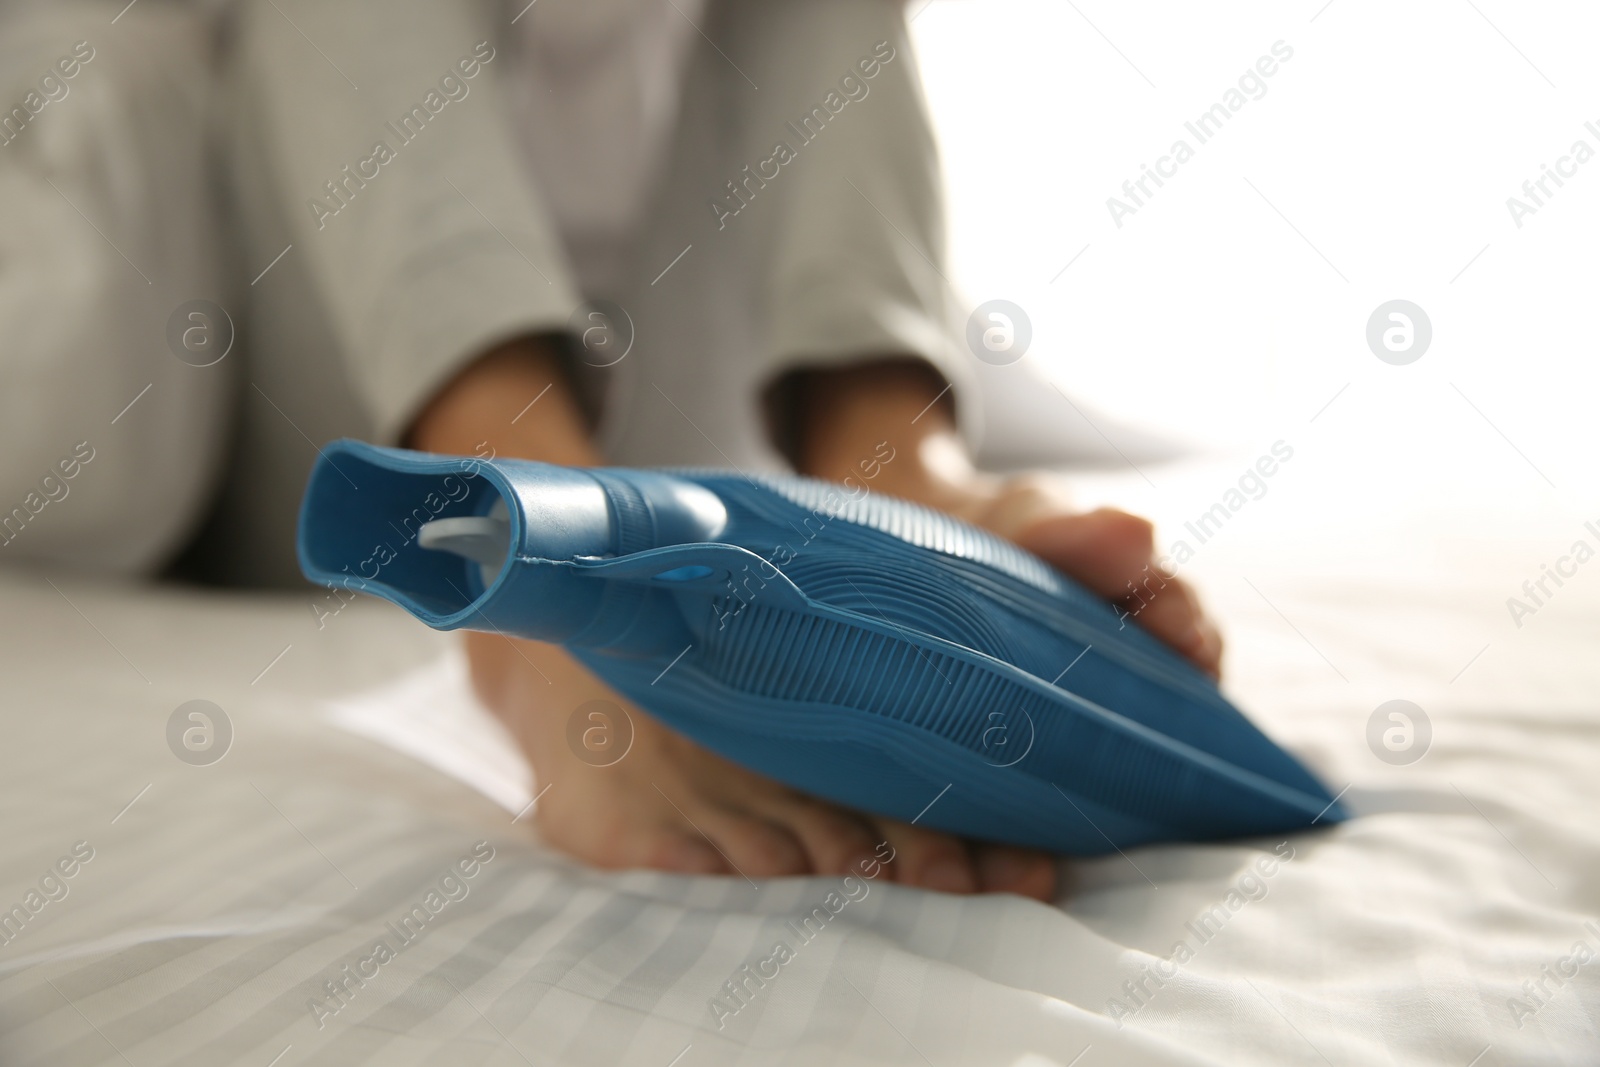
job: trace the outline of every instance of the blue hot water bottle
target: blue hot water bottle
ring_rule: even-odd
[[[561,467],[526,461],[435,456],[344,440],[328,445],[312,473],[299,520],[299,558],[310,580],[387,597],[435,629],[476,628],[562,644],[605,682],[685,735],[749,768],[843,805],[977,838],[1086,856],[1145,843],[1282,833],[1345,818],[1329,791],[1230,704],[1211,681],[1102,601],[1036,557],[975,527],[898,499],[801,477]]]

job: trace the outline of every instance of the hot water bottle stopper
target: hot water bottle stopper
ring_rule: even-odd
[[[435,629],[476,629],[561,644],[604,682],[681,733],[746,767],[842,805],[976,838],[1087,856],[1147,843],[1276,834],[1345,818],[1341,805],[1299,762],[1264,735],[1205,676],[1106,603],[1025,550],[949,516],[874,492],[795,476],[554,466],[530,461],[438,456],[342,440],[325,447],[311,475],[299,521],[298,557],[308,579],[386,597]]]

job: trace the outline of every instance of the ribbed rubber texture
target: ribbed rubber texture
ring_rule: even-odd
[[[910,819],[944,791],[919,824],[1076,854],[1096,854],[1151,841],[1216,838],[1285,831],[1343,818],[1326,789],[1225,700],[1212,682],[1101,601],[1018,547],[940,513],[880,495],[848,500],[838,486],[806,479],[680,472],[718,493],[733,516],[727,538],[773,561],[818,607],[803,613],[764,602],[759,588],[731,619],[685,596],[684,611],[700,639],[664,676],[665,662],[625,663],[603,655],[579,654],[613,686],[709,747],[803,789],[861,808]],[[992,745],[998,712],[1012,748]]]
[[[642,473],[617,468],[588,472],[604,491],[614,555],[596,554],[605,520],[573,471],[514,461],[484,462],[538,554],[520,554],[479,597],[462,604],[452,572],[470,562],[419,551],[386,567],[374,589],[437,626],[469,625],[563,641],[602,680],[674,728],[739,763],[842,805],[972,837],[1078,854],[1098,854],[1152,842],[1274,834],[1340,821],[1345,814],[1326,788],[1231,705],[1210,680],[1096,596],[1009,542],[939,513],[878,494],[806,479],[696,471]],[[315,475],[302,521],[302,559],[315,574],[332,581],[347,554],[365,550],[364,531],[417,496],[405,473],[434,478],[454,461],[351,443],[329,446],[395,476],[369,479],[385,491],[347,492],[336,477]],[[727,520],[699,526],[705,489],[719,499]],[[573,511],[551,515],[552,502],[571,499]],[[670,529],[687,542],[657,544]]]
[[[1057,573],[1039,558],[983,530],[917,504],[869,492],[852,497],[835,484],[807,478],[757,475],[754,480],[802,509],[876,530],[915,546],[981,564],[1007,574],[1042,590],[1054,592],[1061,586]],[[760,510],[758,500],[747,496],[744,503],[753,510]],[[725,490],[729,479],[722,475],[719,480]]]
[[[624,555],[646,550],[654,545],[654,522],[648,506],[639,490],[628,480],[600,468],[590,472],[605,492],[613,512],[613,530],[619,553]]]
[[[928,733],[982,758],[986,753],[983,736],[991,721],[971,714],[973,708],[1005,708],[1025,711],[1036,729],[1035,746],[1041,754],[1059,749],[1062,758],[1102,764],[1095,776],[1065,775],[1086,798],[1153,820],[1194,814],[1170,808],[1185,783],[1202,772],[1175,749],[1151,745],[1108,716],[1086,715],[1087,707],[1069,708],[1061,695],[1048,693],[981,660],[920,648],[902,639],[840,621],[754,608],[743,623],[711,635],[695,667],[736,692],[790,704],[842,707]],[[1213,786],[1231,791],[1230,803],[1243,800],[1250,791],[1212,772]],[[1038,768],[1025,757],[1017,764],[1030,772]],[[1060,765],[1050,760],[1046,768],[1059,771]]]

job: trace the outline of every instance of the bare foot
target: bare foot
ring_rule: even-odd
[[[851,811],[802,794],[721,758],[669,729],[601,683],[558,647],[471,632],[465,636],[476,689],[514,733],[545,789],[533,815],[548,843],[596,866],[766,877],[807,874],[843,874],[863,859],[879,860],[881,843],[894,851],[888,875],[903,884],[953,892],[1007,891],[1047,901],[1057,892],[1055,861],[1038,851],[980,843]],[[1115,511],[1072,515],[1048,479],[999,479],[977,473],[956,436],[943,381],[916,363],[902,360],[833,372],[806,385],[799,400],[803,471],[827,478],[861,477],[887,433],[899,458],[882,466],[872,489],[945,509],[1022,544],[1115,602],[1143,579],[1152,555],[1149,524]],[[488,353],[441,390],[418,417],[408,441],[417,448],[452,454],[500,454],[580,466],[600,465],[581,412],[548,339],[522,338]],[[1215,673],[1221,642],[1186,587],[1170,578],[1153,601],[1143,597],[1137,621]],[[568,720],[582,704],[603,699],[627,711],[634,736],[625,756],[606,767],[585,760],[568,740]],[[528,401],[546,394],[539,419],[520,419]]]
[[[843,874],[891,857],[882,870],[897,883],[954,893],[1009,892],[1049,902],[1057,891],[1055,862],[1045,853],[1007,846],[969,843],[947,834],[849,810],[812,798],[728,761],[680,735],[609,689],[558,647],[469,632],[467,646],[479,695],[507,723],[531,762],[543,793],[533,816],[546,842],[574,857],[603,868],[650,868],[694,874],[727,874],[755,879],[808,874]],[[590,700],[607,700],[626,710],[632,729],[631,744],[617,762],[582,757],[568,739],[568,720],[576,709]]]
[[[868,482],[872,491],[907,499],[946,512],[1021,545],[1114,604],[1123,615],[1175,649],[1212,677],[1220,676],[1223,643],[1219,630],[1205,614],[1191,587],[1159,567],[1150,522],[1114,509],[1075,513],[1061,479],[1045,472],[1001,477],[977,470],[956,430],[943,381],[914,362],[891,360],[812,373],[804,380],[801,405],[809,430],[796,457],[801,470],[826,480]]]
[[[1111,602],[1125,618],[1142,626],[1213,678],[1220,678],[1223,641],[1220,631],[1204,611],[1192,586],[1159,567],[1150,521],[1109,507],[1085,513],[1073,513],[1057,480],[1047,475],[1027,475],[1004,480],[969,494],[964,501],[944,501],[944,508],[1029,550]]]
[[[1056,889],[1055,863],[1042,853],[1000,846],[970,845],[949,835],[853,813],[796,792],[717,756],[667,728],[605,686],[557,647],[471,632],[466,637],[475,688],[516,735],[545,792],[535,808],[535,819],[547,842],[581,860],[609,868],[645,867],[693,873],[742,874],[753,879],[787,874],[844,873],[862,859],[893,855],[884,872],[899,883],[955,892],[1009,891],[1048,901]],[[413,446],[441,453],[520,456],[579,467],[604,463],[589,441],[583,415],[561,369],[559,351],[542,338],[522,338],[489,352],[440,390],[419,416],[408,439]],[[608,767],[585,762],[568,742],[567,721],[582,703],[604,699],[628,711],[634,735],[626,755]],[[540,417],[523,419],[529,401],[541,397]]]

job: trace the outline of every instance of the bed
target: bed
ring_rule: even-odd
[[[1505,603],[1569,535],[1600,541],[1558,508],[1508,527],[1485,502],[1477,527],[1460,515],[1387,512],[1356,525],[1241,518],[1188,564],[1231,634],[1231,694],[1333,786],[1359,817],[1293,837],[1143,849],[1063,866],[1065,889],[1054,907],[1010,897],[954,898],[872,881],[823,922],[796,927],[838,888],[838,879],[740,880],[589,871],[540,846],[527,815],[538,785],[464,688],[455,644],[376,602],[356,601],[330,615],[317,594],[250,595],[157,586],[95,584],[66,574],[3,573],[0,908],[0,1059],[12,1065],[621,1064],[661,1067],[737,1064],[1093,1066],[1099,1064],[1591,1064],[1600,1061],[1600,794],[1600,569],[1571,578],[1517,626]],[[1183,475],[1200,501],[1227,471],[1205,467]],[[792,958],[763,967],[782,938]]]

